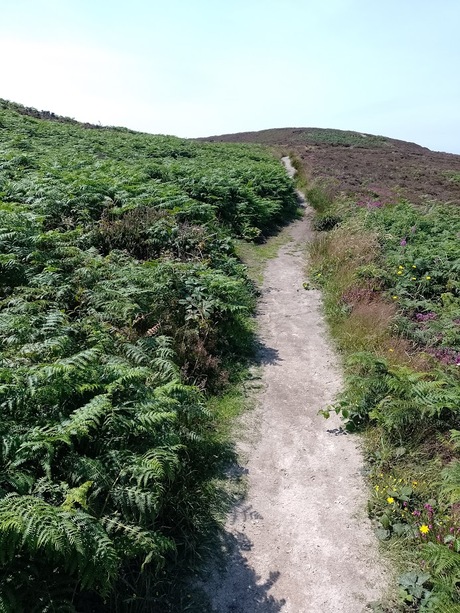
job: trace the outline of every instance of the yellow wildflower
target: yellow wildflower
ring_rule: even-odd
[[[398,299],[398,295],[397,297],[396,295],[392,297],[394,299],[392,300],[397,300]]]
[[[428,280],[432,279],[431,278],[431,276],[426,276],[425,278]]]
[[[401,275],[403,271],[401,270],[400,270],[396,273],[399,275]]]
[[[401,271],[404,267],[402,265],[399,265],[398,267]]]
[[[426,524],[422,524],[419,529],[422,534],[426,534],[428,533],[430,529],[429,528]]]
[[[411,277],[411,280],[416,280],[416,277]]]
[[[394,502],[394,498],[390,496],[387,498],[387,502],[390,504],[393,504]]]
[[[394,352],[394,349],[393,348],[389,348],[389,352]]]
[[[414,480],[413,482],[412,480],[412,484],[414,487],[418,485],[418,482]]]
[[[376,492],[378,492],[380,488],[379,489],[379,485],[375,485],[374,488]]]
[[[416,265],[412,265],[412,268],[415,269],[416,267]]]

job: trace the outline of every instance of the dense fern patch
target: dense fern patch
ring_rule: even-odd
[[[214,416],[206,407],[206,394],[223,386],[237,363],[250,353],[248,317],[254,305],[254,290],[234,252],[232,237],[259,238],[295,213],[296,200],[291,183],[276,159],[259,147],[197,144],[171,137],[140,134],[121,129],[88,129],[71,122],[48,122],[18,113],[18,107],[0,103],[0,335],[2,346],[0,366],[0,611],[38,610],[152,610],[159,605],[171,568],[190,553],[215,519],[212,464],[220,463],[224,451],[213,436]]]

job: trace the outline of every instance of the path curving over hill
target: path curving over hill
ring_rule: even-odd
[[[248,493],[228,521],[228,564],[225,572],[213,571],[205,588],[217,613],[358,613],[364,610],[367,602],[380,598],[386,585],[375,539],[365,513],[366,493],[361,473],[362,459],[355,436],[344,434],[338,418],[325,419],[316,414],[333,400],[341,385],[341,374],[337,358],[330,345],[321,311],[320,291],[304,289],[305,245],[311,237],[311,212],[307,207],[305,217],[290,226],[292,241],[280,249],[279,255],[268,263],[258,314],[264,387],[257,408],[244,415],[239,446],[242,470],[248,475]]]

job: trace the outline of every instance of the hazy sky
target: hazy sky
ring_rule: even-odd
[[[414,141],[432,149],[460,153],[460,0],[123,0],[0,0],[0,97],[81,120],[108,125],[121,125],[144,131],[190,137],[277,127],[314,127],[350,129]]]

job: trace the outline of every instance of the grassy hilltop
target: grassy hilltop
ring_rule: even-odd
[[[0,101],[0,336],[2,347],[0,366],[0,611],[128,611],[179,610],[178,573],[201,552],[219,516],[219,495],[213,480],[231,451],[221,432],[218,416],[208,408],[208,400],[234,378],[253,348],[249,318],[255,303],[255,291],[234,251],[234,237],[258,239],[295,214],[297,204],[292,185],[276,157],[258,146],[198,144],[176,138],[87,125]]]

